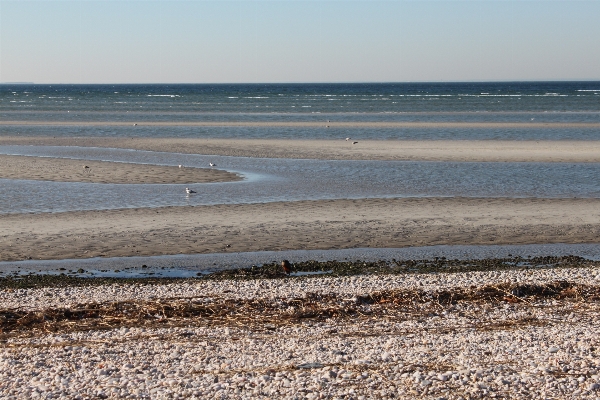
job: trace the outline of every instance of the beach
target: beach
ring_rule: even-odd
[[[600,1],[435,1],[36,1],[0,1],[0,400],[132,400],[418,400],[600,400],[600,23]]]
[[[587,267],[427,274],[411,274],[325,278],[254,279],[247,281],[185,281],[158,284],[121,282],[108,285],[3,289],[0,297],[8,309],[2,310],[2,363],[0,389],[5,397],[132,398],[142,397],[161,398],[395,398],[528,398],[563,397],[597,398],[599,376],[597,322],[600,275],[595,264]]]
[[[531,270],[509,266],[509,270],[485,272],[315,277],[238,280],[199,280],[104,283],[12,288],[11,277],[5,278],[0,296],[3,305],[1,393],[9,398],[53,395],[57,397],[246,398],[386,398],[561,397],[571,392],[582,398],[596,398],[600,369],[595,353],[598,348],[595,293],[600,285],[596,264],[573,268]],[[0,261],[81,259],[88,258],[299,250],[303,249],[388,248],[435,245],[597,243],[600,232],[600,200],[595,198],[507,198],[427,197],[415,198],[348,199],[7,214],[0,215]],[[1,144],[105,146],[140,150],[246,156],[357,159],[425,159],[431,161],[493,161],[596,162],[595,143],[369,142],[359,151],[344,141],[106,139],[2,138]],[[200,191],[203,183],[239,180],[236,174],[217,169],[0,155],[2,178],[97,183],[193,183]],[[458,296],[456,301],[439,300],[442,293]],[[48,315],[44,322],[36,322],[39,315]]]

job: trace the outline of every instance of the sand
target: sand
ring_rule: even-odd
[[[364,247],[386,248],[449,244],[525,244],[548,243],[597,243],[600,236],[600,199],[416,198],[281,202],[260,204],[173,207],[32,214],[0,214],[0,260],[85,258],[100,256],[108,257],[258,251],[270,250],[337,249]]]
[[[450,244],[499,244],[598,243],[600,230],[600,199],[410,198],[283,202],[260,204],[174,207],[54,213],[0,215],[0,260],[85,258],[100,256],[109,257],[256,251],[271,250],[336,249],[364,247],[385,248]],[[477,161],[600,162],[600,142],[417,141],[360,141],[356,146],[344,140],[252,140],[153,138],[54,138],[5,136],[0,139],[0,144],[100,146],[174,152],[241,156],[343,159],[383,159]],[[0,178],[123,183],[184,183],[235,180],[236,176],[227,172],[215,170],[16,156],[0,156]]]
[[[235,174],[221,170],[209,168],[202,168],[166,166],[97,161],[19,156],[0,155],[0,178],[9,179],[43,180],[48,181],[127,184],[133,183],[144,184],[184,184],[234,181],[242,179]]]
[[[81,137],[37,137],[3,136],[0,140],[0,145],[39,145],[123,148],[141,150],[174,152],[192,154],[216,155],[267,158],[334,159],[359,160],[388,160],[482,162],[600,162],[600,141],[460,141],[442,140],[420,141],[398,140],[363,140],[358,137],[348,142],[343,138],[334,140],[236,139],[170,138],[103,138]],[[352,144],[355,139],[358,143]]]

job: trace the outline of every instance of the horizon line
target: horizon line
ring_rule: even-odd
[[[93,83],[89,82],[83,83],[74,83],[56,82],[52,83],[32,82],[19,81],[13,82],[0,82],[0,85],[274,85],[297,84],[311,84],[315,85],[322,84],[425,84],[429,83],[433,84],[440,83],[542,83],[546,82],[550,83],[555,82],[600,82],[600,79],[552,79],[550,80],[460,80],[437,81],[433,80],[429,81],[334,81],[330,82],[320,81],[300,81],[278,82],[139,82],[135,83],[129,82]]]

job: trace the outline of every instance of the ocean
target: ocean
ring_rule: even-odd
[[[195,85],[50,85],[0,84],[0,121],[5,121],[0,127],[1,135],[57,136],[259,138],[310,139],[333,139],[347,136],[349,131],[358,132],[363,139],[438,140],[595,140],[600,138],[600,129],[581,125],[600,123],[600,82],[507,82],[503,83],[395,83],[351,84],[247,84]],[[97,122],[123,122],[124,126],[55,126],[40,126],[6,125],[7,121],[46,121],[56,123]],[[208,122],[297,123],[297,126],[201,126]],[[324,128],[310,124],[328,122],[364,123],[358,128]],[[132,129],[135,122],[152,122],[191,123],[191,126],[154,126]],[[413,123],[412,127],[375,126],[368,123]],[[480,124],[513,123],[518,125],[500,128]],[[456,127],[451,123],[471,123],[472,128]],[[423,127],[418,123],[440,123],[438,127]],[[543,127],[545,123],[562,124],[554,127]]]
[[[451,83],[171,85],[0,85],[0,136],[169,137],[212,138],[339,139],[349,136],[379,140],[600,140],[600,82],[509,82],[505,83]],[[0,179],[0,213],[49,212],[83,210],[350,198],[429,197],[524,197],[557,198],[579,197],[600,198],[600,163],[514,163],[295,160],[291,159],[265,160],[240,157],[221,157],[110,149],[42,146],[5,146],[0,146],[0,153],[170,165],[205,166],[211,161],[244,177],[242,182],[206,184],[201,187],[211,194],[188,197],[175,185],[93,184]],[[357,127],[324,128],[329,121],[357,123]],[[210,126],[209,122],[239,122],[239,126]],[[166,123],[161,125],[133,126],[142,122]],[[117,122],[122,124],[108,125],[103,122]]]

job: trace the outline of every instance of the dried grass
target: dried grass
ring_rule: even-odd
[[[481,304],[518,303],[529,305],[538,299],[551,299],[581,302],[596,302],[600,300],[600,287],[574,284],[566,281],[558,281],[543,285],[511,285],[507,284],[436,291],[402,290],[381,291],[351,298],[334,293],[328,294],[307,293],[305,297],[288,299],[242,299],[220,298],[166,299],[151,301],[130,301],[84,304],[71,308],[54,308],[32,311],[4,309],[0,311],[0,332],[5,334],[13,332],[55,332],[108,329],[124,326],[139,326],[178,325],[191,322],[208,325],[221,325],[274,329],[278,326],[312,320],[360,318],[388,318],[427,317],[429,312],[468,302]],[[509,322],[505,321],[501,324],[536,324],[535,319]],[[502,328],[489,326],[488,329]]]

